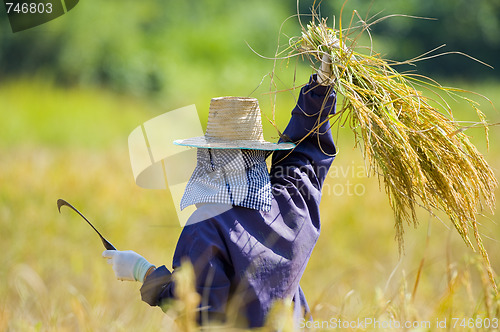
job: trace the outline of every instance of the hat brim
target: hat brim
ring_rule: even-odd
[[[294,148],[296,144],[290,143],[273,143],[265,141],[236,140],[208,139],[204,136],[200,136],[181,140],[175,140],[174,144],[182,146],[186,146],[200,148],[223,149],[241,149],[264,150],[268,151],[281,150],[289,150]]]

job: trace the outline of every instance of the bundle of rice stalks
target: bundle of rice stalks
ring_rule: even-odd
[[[361,147],[370,174],[375,173],[382,179],[395,217],[396,236],[401,249],[403,245],[404,224],[417,224],[416,207],[421,206],[434,215],[436,211],[444,211],[466,244],[474,249],[468,233],[472,230],[479,250],[486,264],[491,282],[496,290],[492,269],[480,236],[476,217],[484,205],[493,211],[495,202],[494,191],[498,184],[493,172],[481,154],[471,142],[461,126],[454,120],[450,107],[443,99],[431,100],[415,87],[423,87],[436,89],[471,104],[479,117],[481,125],[487,130],[485,119],[475,102],[458,94],[461,90],[444,87],[425,77],[410,73],[399,73],[393,67],[396,63],[384,59],[371,48],[363,53],[357,51],[356,38],[351,38],[351,28],[342,31],[341,23],[338,29],[328,27],[325,19],[320,19],[313,14],[313,19],[302,31],[301,36],[290,39],[291,55],[307,55],[317,69],[317,60],[329,66],[333,75],[330,83],[337,93],[343,96],[343,103],[331,120],[349,124],[355,135],[356,145]],[[369,25],[363,22],[358,30],[367,31]],[[437,104],[447,112],[448,116],[431,104]],[[329,54],[331,60],[325,60],[324,54]]]

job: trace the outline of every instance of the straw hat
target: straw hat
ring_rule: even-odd
[[[266,150],[288,150],[296,146],[292,143],[272,143],[264,140],[260,111],[257,99],[253,98],[239,97],[220,97],[211,99],[208,120],[205,136],[197,137],[174,141],[174,144],[179,145],[201,148],[224,149],[243,149]]]

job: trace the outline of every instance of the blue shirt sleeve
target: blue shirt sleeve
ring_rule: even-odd
[[[142,300],[152,306],[160,306],[160,298],[162,294],[165,297],[173,297],[173,292],[172,288],[173,286],[171,273],[164,265],[154,270],[145,280],[140,290]]]
[[[201,307],[208,307],[204,311],[209,320],[221,319],[224,315],[231,285],[228,274],[234,274],[221,237],[219,233],[220,229],[209,219],[203,222],[184,227],[182,234],[174,254],[173,268],[174,272],[172,273],[164,266],[159,267],[146,278],[141,289],[142,300],[153,306],[162,306],[166,301],[175,297],[175,283],[172,279],[173,274],[182,265],[184,259],[189,259],[194,268],[196,292],[202,296]],[[206,303],[208,298],[210,303]],[[202,316],[197,318],[201,320]]]
[[[273,155],[271,173],[272,182],[280,182],[285,176],[288,183],[300,188],[310,188],[302,184],[305,178],[319,193],[336,153],[336,149],[333,140],[328,119],[329,115],[335,114],[336,94],[332,87],[317,84],[316,75],[312,75],[309,82],[301,89],[297,103],[292,112],[292,116],[280,140],[281,142],[289,141],[298,145],[291,151],[275,151]],[[303,197],[310,193],[302,192]]]

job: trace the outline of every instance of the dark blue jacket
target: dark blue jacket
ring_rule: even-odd
[[[319,207],[322,185],[336,152],[326,115],[334,113],[336,97],[331,88],[317,85],[314,75],[301,90],[297,104],[281,140],[294,142],[298,146],[292,151],[274,151],[270,173],[273,197],[271,210],[266,212],[234,206],[228,210],[218,205],[207,204],[197,209],[189,219],[204,220],[191,225],[189,220],[181,233],[173,259],[173,271],[179,267],[183,258],[188,258],[194,265],[197,290],[202,297],[201,305],[207,312],[199,316],[225,320],[225,315],[232,311],[241,322],[252,327],[262,326],[274,301],[281,299],[294,300],[295,317],[302,318],[309,309],[299,284],[320,232],[320,218]],[[153,306],[160,305],[167,299],[173,298],[175,284],[171,280],[171,272],[162,265],[147,277],[141,289],[142,299]],[[222,214],[213,213],[221,207]]]

